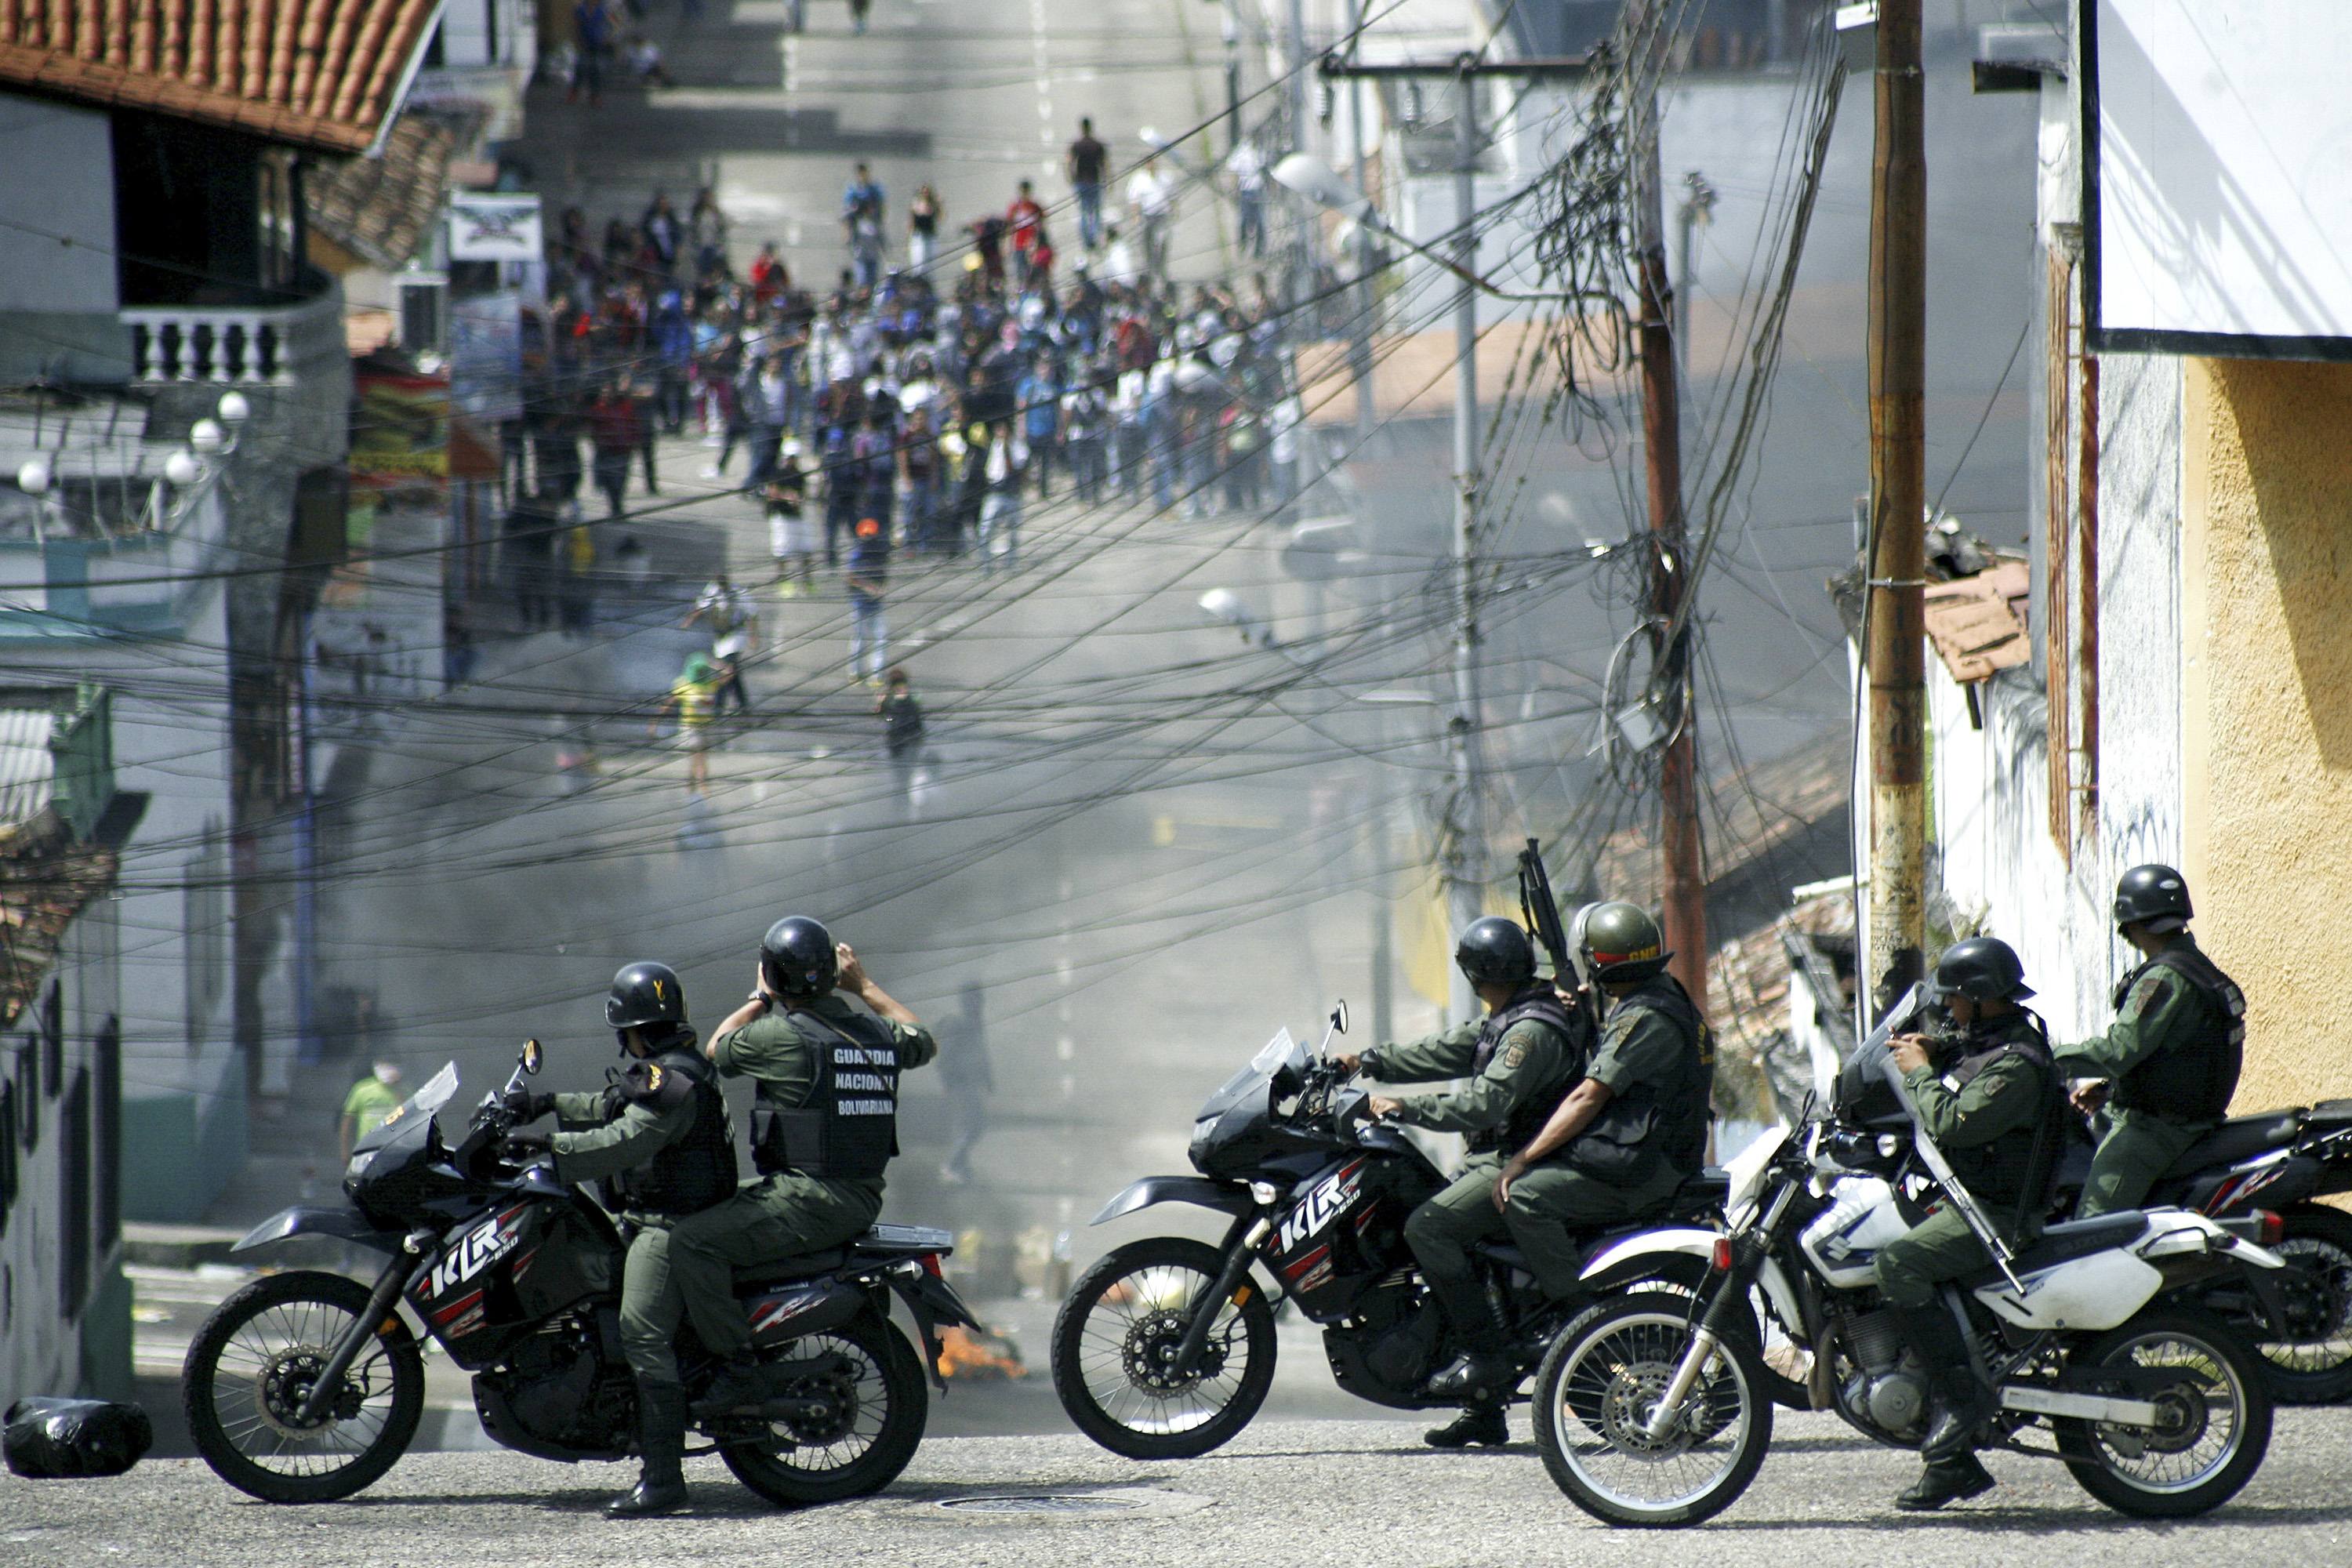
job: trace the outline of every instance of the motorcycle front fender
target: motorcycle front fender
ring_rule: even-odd
[[[1579,1278],[1589,1283],[1625,1271],[1625,1266],[1651,1257],[1695,1258],[1711,1261],[1721,1234],[1714,1230],[1693,1227],[1669,1227],[1637,1234],[1613,1245],[1590,1258]]]
[[[1118,1194],[1090,1221],[1090,1225],[1101,1225],[1150,1206],[1169,1203],[1182,1203],[1213,1209],[1238,1217],[1250,1214],[1255,1206],[1247,1188],[1240,1184],[1220,1182],[1199,1176],[1153,1176],[1139,1179]]]
[[[351,1242],[390,1255],[402,1251],[404,1232],[379,1230],[350,1206],[294,1205],[279,1212],[252,1229],[231,1247],[232,1253],[240,1253],[280,1243],[300,1236],[326,1236]]]

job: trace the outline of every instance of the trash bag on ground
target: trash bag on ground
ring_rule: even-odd
[[[12,1404],[0,1420],[0,1451],[9,1470],[26,1479],[72,1479],[114,1476],[131,1469],[153,1444],[152,1427],[147,1414],[139,1405],[79,1398],[28,1397]]]

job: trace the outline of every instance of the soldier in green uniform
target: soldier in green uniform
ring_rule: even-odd
[[[2187,928],[2193,912],[2184,879],[2169,867],[2145,864],[2126,871],[2118,882],[2113,911],[2120,932],[2147,960],[2124,978],[2115,993],[2117,1020],[2104,1035],[2058,1052],[2058,1068],[2066,1078],[2091,1079],[2074,1097],[2102,1134],[2077,1209],[2077,1218],[2139,1205],[2164,1171],[2221,1121],[2233,1096],[2242,1065],[2245,1002],[2242,991],[2199,947]]]
[[[1580,916],[1576,956],[1587,981],[1610,999],[1598,1047],[1581,1076],[1536,1135],[1503,1165],[1488,1194],[1526,1250],[1573,1261],[1576,1235],[1636,1219],[1654,1211],[1703,1166],[1711,1110],[1713,1037],[1685,989],[1664,968],[1668,960],[1658,924],[1647,912],[1630,903],[1611,901],[1591,906]],[[1547,1287],[1563,1292],[1573,1288],[1574,1273]]]
[[[638,1389],[640,1479],[606,1508],[613,1518],[673,1513],[688,1500],[681,1467],[688,1408],[673,1344],[679,1320],[670,1252],[675,1226],[729,1200],[735,1191],[736,1167],[731,1133],[715,1071],[698,1053],[677,975],[663,964],[638,962],[618,971],[604,1009],[631,1064],[614,1087],[593,1094],[518,1091],[505,1105],[521,1124],[554,1113],[561,1130],[546,1141],[560,1181],[604,1184],[606,1204],[622,1216],[630,1233],[620,1308],[620,1334]],[[515,1140],[527,1150],[541,1141]]]
[[[1465,1079],[1453,1092],[1401,1100],[1375,1095],[1368,1103],[1372,1115],[1431,1130],[1465,1133],[1470,1161],[1455,1182],[1419,1205],[1406,1222],[1405,1237],[1463,1354],[1430,1379],[1430,1394],[1465,1401],[1464,1414],[1452,1424],[1425,1435],[1431,1446],[1447,1447],[1508,1442],[1503,1407],[1519,1372],[1504,1331],[1471,1265],[1470,1245],[1506,1233],[1507,1221],[1486,1200],[1503,1155],[1530,1137],[1578,1077],[1591,1033],[1537,976],[1534,949],[1525,930],[1507,919],[1487,916],[1465,928],[1454,957],[1488,1011],[1486,1017],[1411,1043],[1389,1044],[1337,1060],[1390,1084]],[[1546,1289],[1574,1285],[1577,1258],[1543,1249],[1555,1244],[1548,1236],[1523,1247]]]
[[[2032,994],[2014,950],[1997,939],[1979,937],[1955,943],[1941,955],[1931,987],[1961,1033],[1948,1044],[1913,1033],[1890,1041],[1892,1056],[1916,1106],[1919,1121],[1985,1215],[2017,1247],[2037,1232],[2062,1135],[2065,1104],[2041,1020],[2020,1004]],[[1920,1480],[1895,1500],[1898,1509],[1918,1512],[1982,1493],[1994,1480],[1974,1457],[1975,1435],[1988,1411],[1958,1325],[1938,1293],[1940,1285],[1988,1267],[1991,1258],[1958,1210],[1947,1204],[1878,1252],[1874,1266],[1879,1289],[1927,1372],[1932,1396]]]
[[[765,1392],[746,1320],[731,1298],[733,1268],[840,1246],[866,1231],[881,1210],[886,1166],[896,1152],[897,1082],[902,1070],[929,1064],[938,1055],[937,1042],[911,1013],[867,976],[853,952],[811,918],[789,917],[773,924],[763,940],[752,997],[720,1024],[706,1048],[720,1074],[750,1077],[755,1085],[751,1142],[759,1179],[676,1228],[670,1253],[675,1281],[702,1345],[725,1363],[694,1410],[719,1415],[761,1398]]]

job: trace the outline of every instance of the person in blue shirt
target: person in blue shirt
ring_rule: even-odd
[[[1015,396],[1023,422],[1023,433],[1029,450],[1029,464],[1036,476],[1038,499],[1048,498],[1053,457],[1059,437],[1061,388],[1049,355],[1040,354],[1033,363],[1032,372],[1016,385]]]

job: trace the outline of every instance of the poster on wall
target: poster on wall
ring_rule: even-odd
[[[449,216],[449,255],[452,260],[513,262],[534,262],[542,258],[543,246],[541,197],[537,195],[459,193],[451,195]]]
[[[362,360],[354,366],[354,407],[350,447],[349,555],[322,589],[312,628],[317,731],[326,740],[376,734],[395,705],[436,694],[444,686],[444,624],[441,552],[448,532],[452,396],[448,378]]]
[[[522,299],[519,292],[503,291],[451,301],[450,310],[450,396],[458,413],[480,430],[493,430],[499,423],[521,417],[522,337]]]

